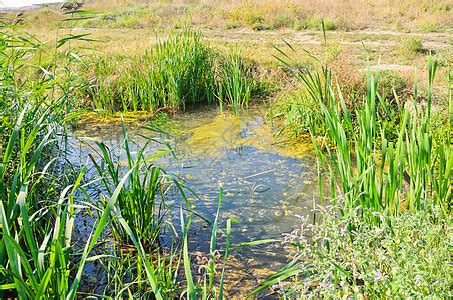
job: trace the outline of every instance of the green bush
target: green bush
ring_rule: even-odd
[[[424,50],[423,49],[422,39],[418,37],[408,37],[410,38],[405,38],[401,40],[398,50],[398,52],[402,57],[409,58],[415,55],[420,53]]]
[[[272,21],[272,28],[274,29],[285,28],[289,28],[294,27],[294,22],[291,16],[285,15],[287,14],[280,13],[273,16]]]
[[[335,30],[336,27],[334,21],[332,19],[324,18],[324,29],[328,31],[333,30]]]
[[[284,281],[279,285],[280,293],[289,298],[351,298],[355,297],[376,299],[389,298],[448,298],[453,282],[451,268],[448,264],[451,241],[449,234],[449,222],[438,208],[434,207],[432,213],[420,212],[407,212],[393,218],[375,213],[381,220],[380,224],[374,225],[364,222],[359,213],[340,219],[336,216],[337,208],[320,208],[320,222],[314,225],[309,224],[308,220],[304,219],[299,230],[287,235],[284,244],[295,250],[295,260],[280,273],[290,274],[293,269],[298,275],[292,282]]]
[[[276,102],[271,111],[272,118],[281,119],[283,122],[283,131],[291,137],[296,138],[309,134],[310,125],[317,124],[311,129],[316,131],[317,134],[322,135],[325,133],[325,124],[322,115],[316,102],[311,99],[306,88],[302,86],[295,89],[289,92],[285,91],[278,96]]]
[[[294,23],[294,29],[299,30],[303,29],[307,29],[322,30],[322,20],[324,20],[324,24],[325,30],[329,31],[331,30],[335,30],[336,28],[335,24],[333,20],[328,18],[324,18],[320,16],[316,15],[310,15],[303,18],[297,19]]]
[[[418,31],[426,33],[433,32],[437,31],[439,26],[436,20],[434,19],[423,19],[419,21],[417,25]]]
[[[327,45],[325,46],[326,54],[327,57],[326,58],[328,62],[332,62],[336,60],[341,53],[342,51],[342,47],[341,43],[337,42],[327,42]]]
[[[305,17],[296,21],[294,27],[296,30],[307,29],[320,29],[321,27],[321,19],[319,16],[315,15],[310,15],[312,16]]]

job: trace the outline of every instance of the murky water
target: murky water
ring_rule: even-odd
[[[267,110],[265,106],[261,105],[247,109],[239,116],[219,112],[214,108],[208,108],[177,115],[171,118],[173,125],[172,137],[159,136],[175,150],[176,156],[167,155],[159,159],[157,163],[169,172],[180,176],[197,194],[198,198],[192,195],[189,199],[193,204],[195,210],[209,220],[213,220],[216,212],[220,187],[224,189],[224,197],[221,208],[221,220],[220,228],[224,228],[226,220],[231,217],[239,222],[233,224],[231,240],[233,244],[263,239],[281,238],[283,233],[298,228],[300,222],[298,215],[308,215],[316,198],[316,164],[310,144],[291,144],[280,141],[274,137],[275,129],[265,116]],[[284,251],[277,243],[250,248],[239,248],[232,251],[232,263],[239,272],[230,275],[230,289],[244,289],[244,285],[255,284],[269,274],[268,270],[276,270],[288,260]],[[82,122],[74,133],[75,150],[72,160],[86,160],[88,153],[94,153],[93,146],[95,140],[101,141],[119,153],[122,141],[121,127],[119,123],[101,123],[93,120]],[[195,218],[189,236],[190,250],[208,253],[211,230],[202,219]],[[137,142],[137,150],[146,142],[146,137],[156,136],[155,133],[138,128],[136,123],[131,123],[128,130],[131,139]],[[177,219],[179,208],[182,204],[182,199],[176,197],[173,203],[173,217]],[[149,143],[150,153],[165,148],[162,144]]]

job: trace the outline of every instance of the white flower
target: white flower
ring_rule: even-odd
[[[381,270],[379,269],[376,271],[374,271],[375,278],[374,281],[376,283],[380,282],[383,278],[383,274]]]

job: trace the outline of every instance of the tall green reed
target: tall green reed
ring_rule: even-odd
[[[61,161],[51,156],[58,156],[60,146],[62,126],[77,115],[70,112],[74,100],[72,96],[78,86],[71,86],[64,84],[64,80],[71,81],[70,65],[74,61],[68,60],[64,66],[52,66],[52,72],[38,64],[30,66],[26,64],[40,49],[44,45],[31,35],[24,34],[14,27],[2,28],[0,54],[2,86],[0,97],[2,121],[1,132],[2,137],[0,175],[0,225],[1,229],[0,250],[0,296],[15,297],[26,299],[62,297],[67,295],[69,300],[73,298],[76,289],[72,289],[70,272],[73,265],[73,255],[71,243],[76,207],[74,196],[80,185],[84,170],[74,176],[66,172],[65,168],[57,163]],[[66,36],[58,39],[54,49],[58,49],[68,41],[78,39],[73,36]],[[41,71],[36,77],[36,69]],[[72,50],[65,53],[70,56]],[[69,184],[69,178],[73,183]]]
[[[124,173],[133,170],[126,183],[125,187],[120,193],[112,216],[114,221],[112,223],[113,232],[119,241],[127,242],[129,238],[128,234],[121,225],[117,222],[116,215],[121,215],[128,225],[134,231],[134,235],[147,247],[157,247],[159,235],[168,209],[165,201],[172,186],[172,178],[162,169],[155,164],[155,161],[158,157],[172,153],[171,149],[160,151],[151,155],[145,155],[151,141],[150,138],[138,151],[136,157],[133,157],[129,138],[124,123],[122,123],[123,141],[123,145],[124,155],[126,156],[127,166],[123,164],[113,156],[113,152],[109,150],[105,144],[97,142],[101,162],[97,162],[93,156],[90,156],[94,165],[97,170],[107,194],[111,195],[114,188],[119,182]],[[105,200],[101,199],[101,203],[106,204]]]
[[[251,94],[254,88],[254,81],[249,67],[241,58],[239,53],[234,53],[225,56],[225,57],[221,62],[220,69],[220,73],[217,91],[217,96],[221,110],[224,104],[231,106],[234,113],[239,115],[239,108],[247,107],[250,100]]]
[[[426,108],[421,109],[415,84],[413,103],[407,100],[405,110],[399,109],[395,112],[390,104],[386,103],[378,91],[379,76],[367,71],[367,91],[362,103],[351,110],[346,105],[341,88],[338,84],[334,85],[330,68],[325,64],[321,70],[303,65],[294,72],[295,77],[302,82],[309,98],[317,104],[323,116],[328,142],[319,144],[317,123],[311,123],[309,128],[320,165],[330,172],[330,197],[334,203],[340,205],[340,214],[346,215],[353,210],[359,209],[366,220],[372,222],[381,220],[373,214],[376,212],[398,214],[403,210],[410,209],[420,210],[427,209],[434,204],[442,206],[446,210],[450,209],[448,201],[451,192],[446,183],[450,175],[453,159],[450,154],[449,136],[434,147],[432,138],[434,129],[430,125],[431,120],[432,90],[438,63],[430,59],[428,65],[428,88]],[[396,139],[388,134],[386,128],[387,122],[396,127],[397,135]],[[410,104],[414,107],[414,112],[410,113]],[[321,194],[324,186],[320,184]],[[396,96],[398,103],[403,103]],[[290,64],[282,59],[285,64]],[[283,55],[288,56],[280,50]]]
[[[96,68],[96,82],[89,88],[95,109],[110,111],[147,111],[154,112],[160,109],[185,109],[186,105],[205,104],[214,104],[217,100],[222,110],[224,104],[232,107],[234,112],[238,113],[240,107],[247,106],[255,87],[255,83],[251,69],[240,57],[238,53],[226,55],[221,55],[204,41],[200,32],[187,27],[180,31],[172,31],[166,39],[158,39],[157,45],[149,50],[145,54],[130,58],[122,58],[120,63],[113,62],[109,59],[98,62]]]
[[[157,45],[149,50],[142,56],[133,61],[119,77],[114,85],[103,82],[109,71],[108,61],[98,66],[98,85],[94,87],[92,95],[96,103],[102,104],[102,109],[109,110],[140,110],[155,111],[160,108],[183,108],[188,104],[200,103],[205,102],[210,103],[214,102],[215,75],[213,67],[215,63],[215,53],[202,39],[200,32],[187,28],[181,31],[172,32],[165,40],[158,40]]]

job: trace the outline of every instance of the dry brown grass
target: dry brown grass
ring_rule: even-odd
[[[84,8],[98,12],[98,18],[93,21],[81,22],[80,26],[119,28],[154,28],[158,26],[172,26],[178,21],[186,20],[190,23],[208,28],[235,28],[239,27],[252,28],[258,30],[288,28],[295,29],[320,29],[320,19],[325,18],[328,29],[349,30],[363,29],[382,30],[390,30],[418,32],[429,32],[450,30],[453,23],[452,11],[453,5],[449,0],[345,0],[341,1],[331,0],[222,0],[153,0],[99,0],[92,3],[87,3]],[[25,21],[29,26],[54,27],[58,22],[59,5],[50,5],[46,8],[29,12],[25,15]]]

